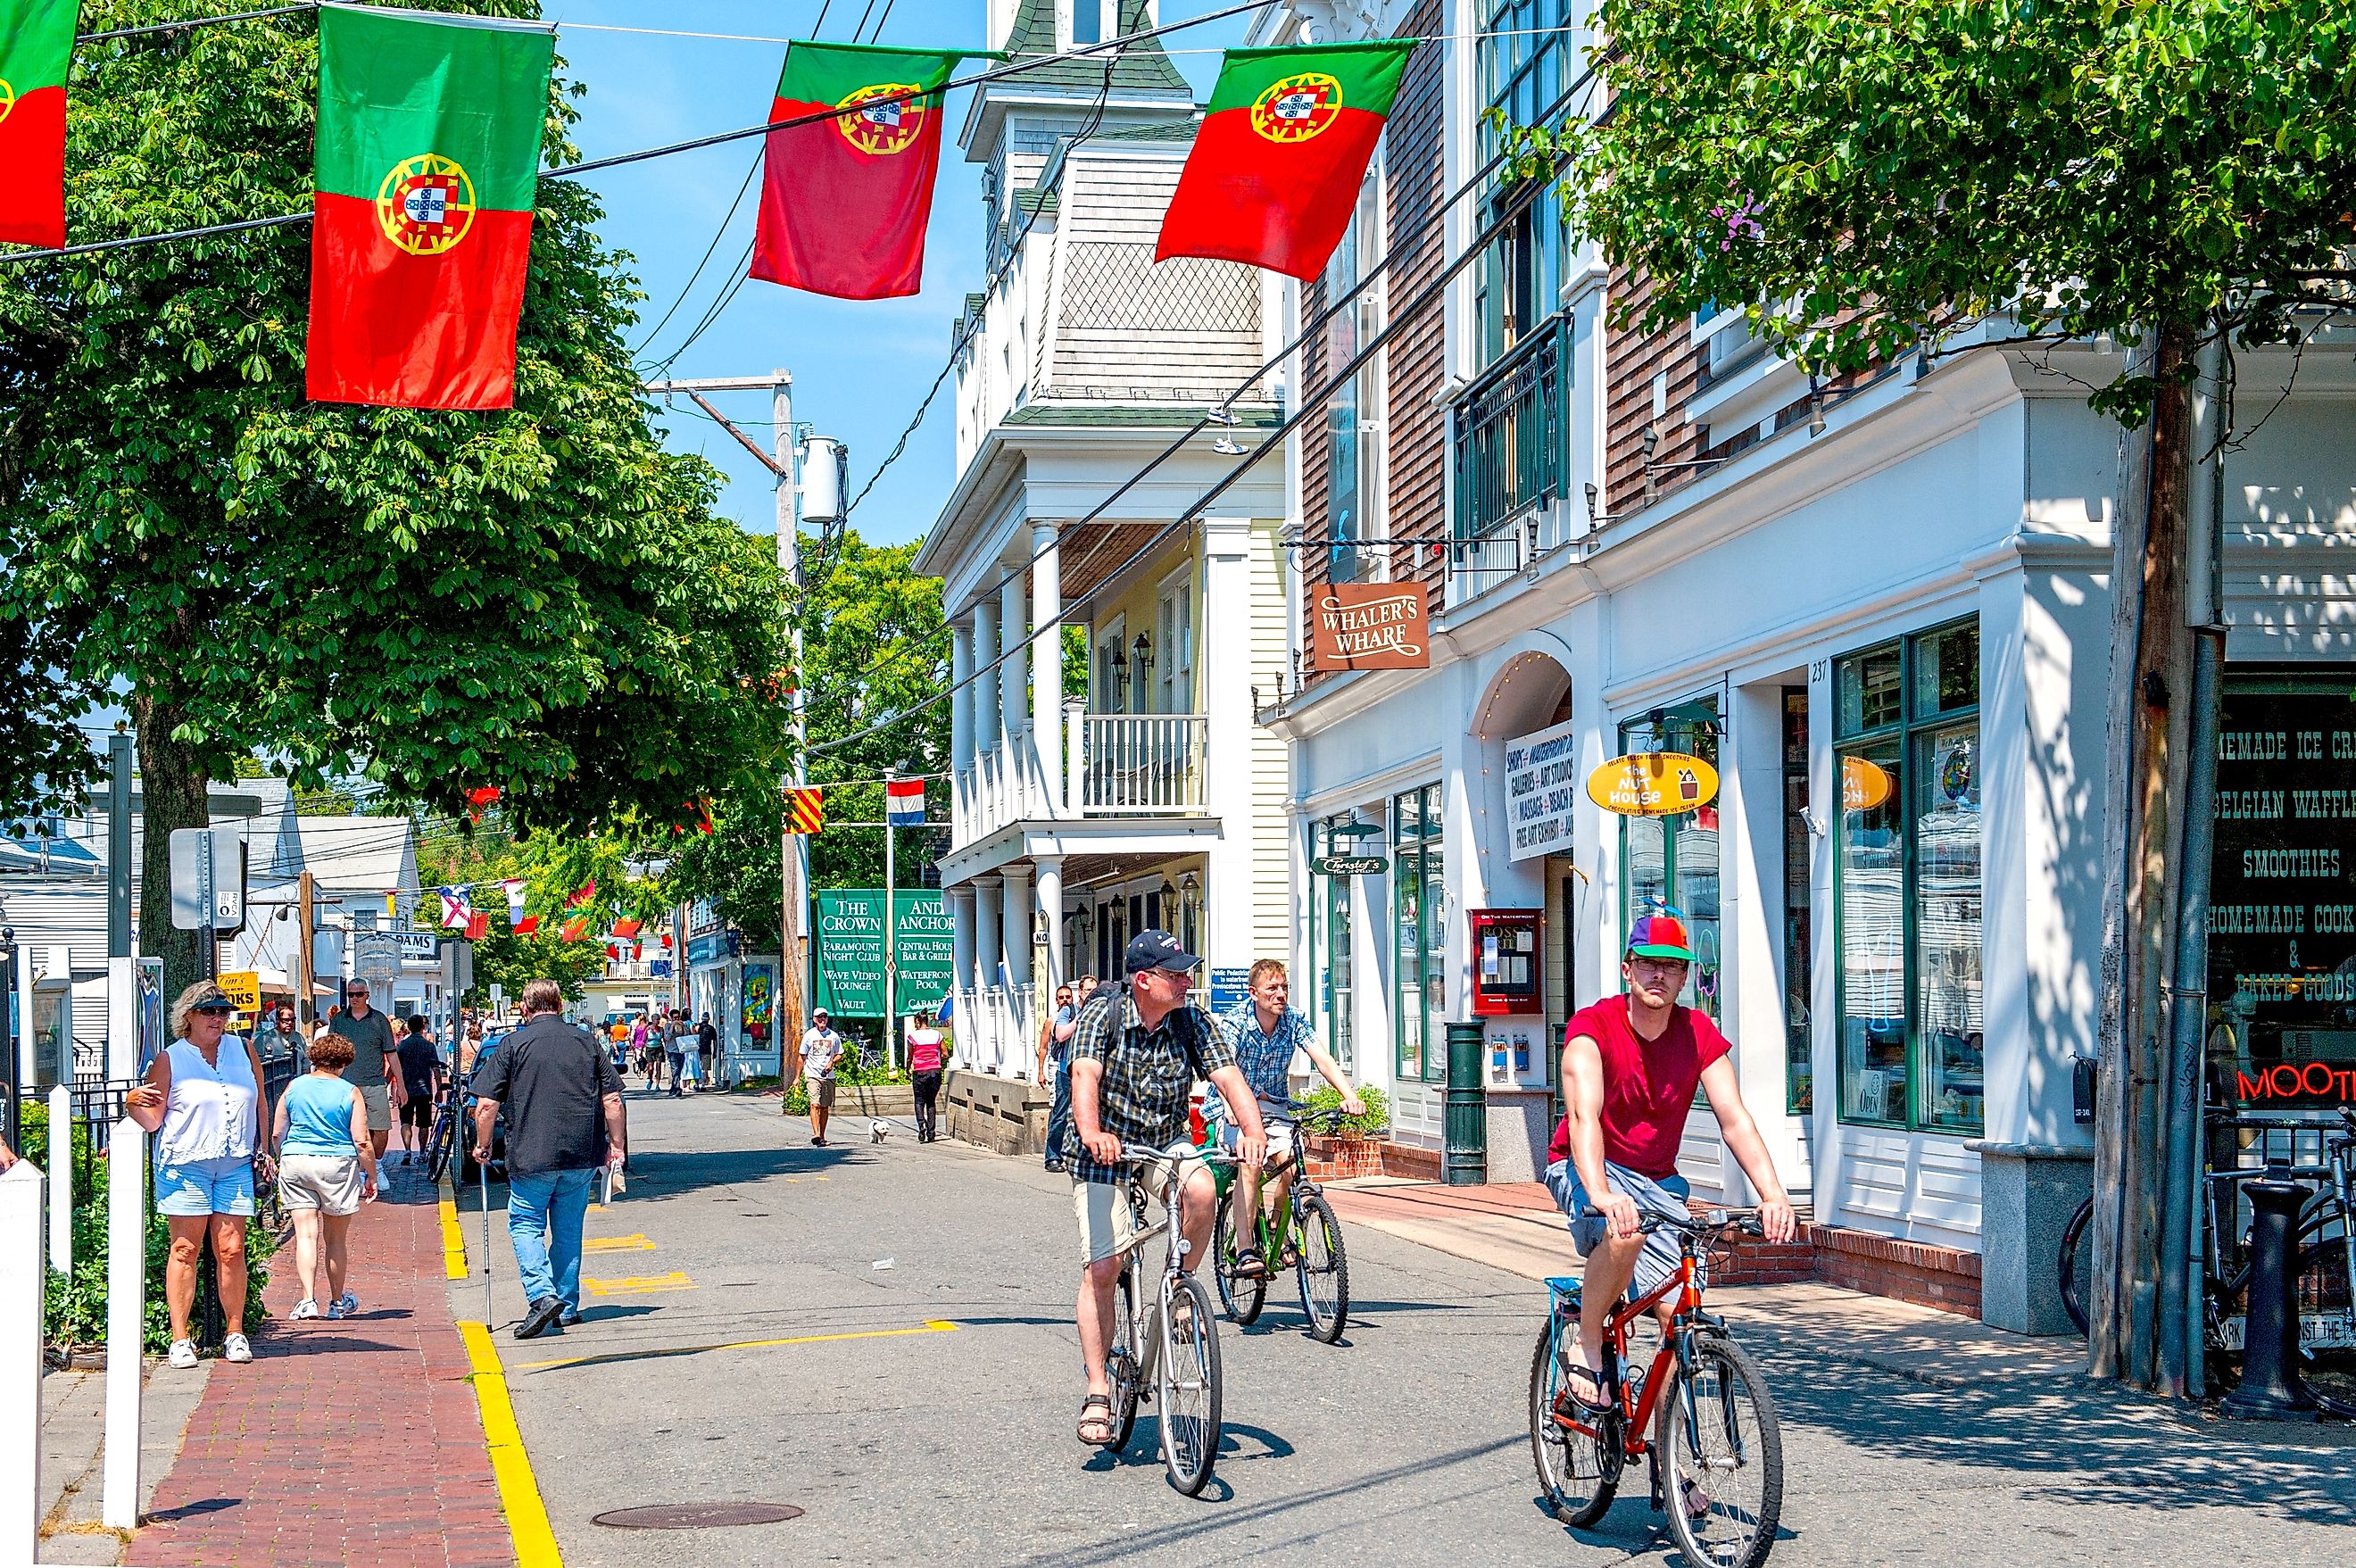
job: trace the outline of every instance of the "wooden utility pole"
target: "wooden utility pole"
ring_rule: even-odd
[[[297,899],[298,935],[295,974],[294,980],[296,993],[298,1024],[306,1036],[316,1012],[314,970],[315,891],[314,874],[306,869],[298,875]]]

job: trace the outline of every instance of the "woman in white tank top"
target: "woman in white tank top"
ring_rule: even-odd
[[[165,1289],[172,1329],[171,1365],[193,1368],[198,1360],[187,1326],[195,1297],[197,1262],[209,1232],[227,1328],[223,1358],[235,1363],[252,1359],[243,1329],[248,1274],[244,1245],[246,1219],[253,1214],[255,1165],[270,1163],[264,1129],[271,1125],[262,1090],[261,1066],[250,1043],[224,1033],[234,1004],[215,983],[204,980],[186,989],[172,1007],[173,1041],[150,1067],[145,1081],[126,1096],[126,1113],[145,1131],[156,1133],[155,1176],[157,1208],[167,1219],[171,1240]]]

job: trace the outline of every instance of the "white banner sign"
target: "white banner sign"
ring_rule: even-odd
[[[1505,752],[1505,817],[1512,861],[1571,852],[1572,816],[1580,792],[1577,757],[1578,743],[1574,724],[1568,723],[1507,741]]]

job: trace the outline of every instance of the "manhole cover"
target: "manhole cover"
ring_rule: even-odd
[[[646,1506],[612,1511],[594,1517],[592,1522],[605,1527],[626,1529],[701,1529],[776,1523],[802,1517],[805,1510],[794,1506],[765,1502],[724,1503]]]

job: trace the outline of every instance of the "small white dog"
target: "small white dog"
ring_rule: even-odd
[[[885,1121],[878,1119],[871,1121],[871,1144],[881,1144],[884,1143],[890,1130],[890,1124]]]

